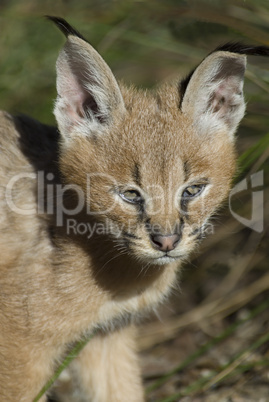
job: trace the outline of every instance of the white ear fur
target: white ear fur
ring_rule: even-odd
[[[206,58],[196,69],[191,77],[186,89],[181,105],[182,112],[190,114],[194,124],[200,132],[210,133],[223,128],[228,132],[230,138],[233,139],[234,134],[240,121],[244,116],[245,108],[243,93],[243,82],[246,63],[246,58],[245,56],[223,51],[217,51]]]
[[[67,139],[76,134],[87,136],[94,132],[100,132],[113,122],[115,117],[125,110],[123,99],[119,88],[115,78],[110,69],[99,54],[86,42],[80,38],[73,36],[69,36],[63,49],[60,53],[56,64],[57,76],[57,90],[58,94],[54,111],[62,136]]]

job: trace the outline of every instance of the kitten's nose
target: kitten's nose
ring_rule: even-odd
[[[170,251],[174,249],[179,242],[180,238],[180,235],[178,234],[173,234],[169,235],[151,235],[151,240],[155,248],[159,249],[161,251]]]

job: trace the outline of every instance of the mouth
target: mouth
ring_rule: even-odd
[[[165,251],[165,252],[153,250],[144,250],[146,249],[140,250],[135,250],[137,249],[133,250],[135,255],[138,260],[144,264],[153,265],[165,265],[173,263],[183,261],[186,257],[186,251],[180,250]]]
[[[152,264],[160,265],[164,265],[169,264],[176,261],[178,261],[183,258],[182,257],[181,255],[172,256],[166,253],[161,256],[156,258],[152,258]]]

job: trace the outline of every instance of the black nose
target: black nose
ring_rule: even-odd
[[[151,237],[152,244],[153,244],[155,248],[159,249],[161,251],[170,251],[174,249],[177,245],[178,244],[180,239],[180,235],[179,234],[163,235],[156,235],[152,234]]]

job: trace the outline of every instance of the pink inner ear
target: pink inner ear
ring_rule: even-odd
[[[66,113],[72,125],[80,120],[82,116],[82,112],[81,114],[80,110],[75,109],[74,105],[73,105],[70,103],[66,105]]]
[[[238,96],[242,95],[240,87],[240,82],[234,77],[228,77],[225,81],[221,82],[215,90],[211,99],[211,107],[214,113],[218,112],[222,114],[229,113],[233,108],[233,106],[236,106],[238,102]]]
[[[65,68],[67,70],[63,71],[64,80],[60,81],[59,82],[58,92],[62,99],[64,99],[65,108],[68,119],[69,118],[71,125],[79,121],[84,116],[83,105],[85,102],[87,97],[87,93],[77,80],[75,76],[71,72],[69,68]]]
[[[227,85],[221,84],[216,91],[214,91],[213,97],[211,105],[212,109],[214,113],[220,111],[221,108],[225,108],[225,103],[227,103],[227,99],[228,93],[226,86]]]

